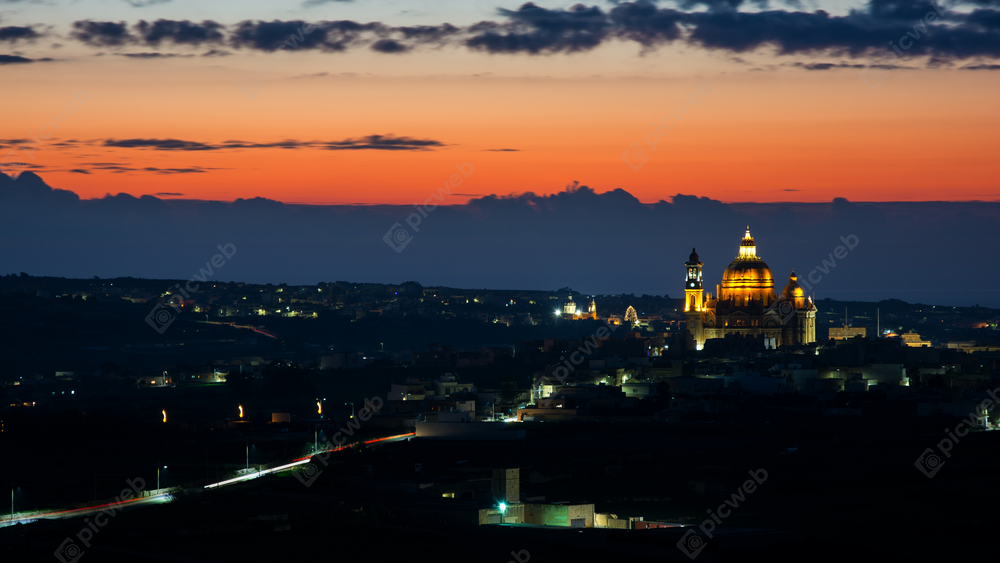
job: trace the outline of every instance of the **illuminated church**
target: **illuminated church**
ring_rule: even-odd
[[[702,263],[694,248],[686,265],[685,298],[685,311],[688,328],[698,349],[702,348],[706,340],[737,334],[764,338],[767,346],[798,345],[815,342],[815,319],[817,310],[813,300],[805,295],[793,270],[780,296],[775,292],[773,276],[767,264],[757,255],[755,243],[748,226],[739,248],[739,254],[726,269],[714,295],[704,295],[702,284]]]

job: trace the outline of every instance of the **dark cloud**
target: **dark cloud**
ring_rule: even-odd
[[[159,19],[153,22],[140,21],[135,27],[138,34],[146,44],[155,46],[165,41],[180,45],[192,45],[199,46],[205,44],[221,44],[224,40],[223,30],[224,26],[211,20],[207,20],[197,23],[185,20],[181,21]]]
[[[960,70],[1000,70],[1000,64],[978,64],[974,65],[969,65],[961,67],[960,66]]]
[[[871,0],[864,10],[852,11],[848,16],[831,16],[822,10],[812,13],[777,11],[750,13],[717,12],[689,14],[685,21],[693,27],[689,41],[708,48],[742,52],[773,45],[781,54],[820,52],[845,53],[855,57],[870,54],[892,53],[889,43],[901,48],[902,56],[931,56],[941,59],[964,58],[975,56],[1000,57],[1000,34],[987,28],[986,23],[992,21],[984,14],[975,19],[972,14],[966,15],[948,11],[938,12],[930,2],[906,2],[890,0]]]
[[[680,38],[681,34],[680,24],[684,19],[685,14],[676,10],[660,9],[649,2],[640,1],[620,4],[610,11],[610,20],[616,24],[618,37],[634,41],[647,48],[670,42]]]
[[[870,17],[872,20],[887,22],[893,21],[913,24],[924,18],[928,11],[934,11],[934,7],[926,0],[917,1],[907,0],[869,0],[867,4],[867,10],[853,10],[853,16],[860,18]]]
[[[470,47],[493,53],[520,53],[571,52],[588,50],[612,39],[627,39],[648,48],[679,40],[706,48],[740,53],[773,46],[782,54],[826,52],[858,56],[884,53],[892,40],[911,47],[902,51],[905,56],[928,55],[949,58],[962,58],[974,56],[1000,57],[1000,11],[981,9],[968,14],[946,11],[939,13],[928,1],[870,0],[864,9],[853,11],[845,16],[832,16],[825,11],[807,12],[776,10],[753,12],[737,11],[745,3],[739,0],[695,1],[679,2],[682,10],[706,5],[707,11],[688,12],[659,6],[645,0],[619,3],[606,13],[596,7],[575,6],[568,10],[547,10],[528,2],[515,11],[501,10],[507,22],[479,22],[465,30],[472,36],[465,41]],[[766,2],[751,2],[763,8]]]
[[[438,26],[408,26],[394,27],[390,29],[391,33],[399,35],[408,40],[417,40],[424,43],[442,42],[455,35],[461,33],[460,29],[450,24],[446,23]]]
[[[232,54],[231,52],[223,50],[212,49],[200,55],[203,57],[220,57],[231,56]]]
[[[484,152],[520,152],[520,149],[502,148],[500,149],[484,149]]]
[[[584,52],[616,39],[638,43],[644,51],[677,41],[704,48],[739,53],[771,47],[781,54],[825,54],[856,57],[881,55],[895,45],[903,57],[928,56],[938,65],[970,57],[1000,58],[1000,5],[1000,0],[976,0],[972,11],[951,11],[926,1],[870,0],[861,8],[839,16],[820,11],[765,10],[766,2],[738,0],[681,0],[678,8],[662,7],[647,0],[615,3],[610,9],[580,4],[567,8],[546,9],[529,2],[514,10],[498,9],[498,21],[484,21],[460,28],[446,23],[434,26],[391,26],[378,22],[363,23],[346,20],[309,23],[301,20],[243,21],[228,28],[212,21],[194,22],[165,20],[138,23],[133,36],[123,23],[83,21],[74,22],[74,37],[94,46],[117,46],[133,43],[156,45],[165,40],[179,45],[228,44],[235,48],[267,51],[304,49],[335,52],[366,46],[380,53],[402,54],[424,45],[463,45],[470,49],[497,54],[540,54]],[[761,12],[738,11],[746,5],[761,7]],[[811,70],[833,68],[820,63]]]
[[[109,165],[94,166],[89,169],[94,170],[108,170],[114,173],[121,173],[134,171],[138,170],[138,169],[122,165],[112,164],[107,164]]]
[[[371,44],[371,49],[377,52],[393,54],[408,52],[421,45],[443,45],[462,33],[461,29],[446,23],[438,26],[407,26],[395,27],[381,26],[372,28],[371,33],[376,37],[381,37]]]
[[[867,66],[863,64],[835,63],[810,63],[796,62],[791,65],[809,70],[828,70],[836,68],[864,68]]]
[[[24,64],[38,62],[49,62],[54,60],[50,58],[32,59],[15,55],[8,55],[0,54],[0,65],[15,64]]]
[[[179,45],[199,46],[209,44],[222,44],[225,39],[223,32],[226,27],[209,19],[200,23],[183,20],[171,20],[159,19],[153,22],[141,20],[133,26],[134,34],[124,22],[101,22],[86,20],[73,22],[72,36],[78,40],[92,46],[105,46],[116,47],[133,44],[143,44],[151,46],[158,46],[164,42]]]
[[[366,137],[336,141],[306,141],[288,140],[266,143],[260,143],[231,140],[220,143],[208,143],[170,139],[126,139],[122,140],[108,139],[100,143],[104,147],[150,149],[164,151],[190,151],[194,152],[224,150],[277,148],[284,149],[312,148],[330,150],[388,150],[392,151],[409,150],[429,150],[446,145],[438,140],[420,139],[390,135],[371,135]]]
[[[147,167],[142,169],[142,170],[163,175],[183,174],[198,173],[206,173],[208,169],[198,167],[186,168],[163,168]]]
[[[385,30],[385,26],[378,23],[363,24],[350,21],[321,22],[317,24],[312,24],[302,21],[275,21],[270,22],[258,21],[243,21],[235,26],[230,39],[232,46],[239,48],[248,48],[266,51],[274,51],[282,48],[293,49],[315,49],[334,52],[343,51],[352,46],[362,43],[361,39],[365,33]]]
[[[81,168],[70,171],[89,175],[93,171],[109,171],[113,173],[144,172],[151,172],[159,175],[190,174],[205,173],[211,170],[217,170],[217,168],[208,168],[196,166],[181,168],[140,167],[133,167],[118,163],[87,163],[85,168]],[[162,195],[171,195],[169,194],[159,194]],[[182,194],[173,194],[176,195],[184,195]]]
[[[697,21],[689,40],[711,49],[723,49],[735,52],[746,52],[765,46],[774,46],[784,54],[826,50],[845,50],[857,56],[875,45],[887,46],[887,37],[899,36],[873,28],[859,28],[850,24],[844,18],[832,18],[824,12],[812,13],[773,11],[756,13],[713,13],[688,15],[688,21]]]
[[[192,57],[195,55],[187,54],[161,53],[156,52],[147,52],[143,53],[124,53],[119,55],[132,58],[147,59],[170,58],[187,58]]]
[[[289,140],[267,143],[256,143],[234,140],[230,140],[219,145],[218,148],[223,149],[246,149],[271,148],[292,149],[314,147],[321,143],[306,141]]]
[[[505,23],[481,22],[468,28],[472,35],[466,42],[469,47],[493,53],[532,53],[575,52],[593,49],[602,43],[612,35],[612,24],[605,13],[598,6],[588,7],[578,3],[568,9],[546,9],[529,2],[514,10],[499,9],[500,13],[509,19]]]
[[[182,193],[172,192],[159,192],[154,195],[161,196],[176,197],[186,195]]]
[[[408,47],[394,40],[388,39],[381,39],[372,44],[371,49],[377,52],[389,54],[403,53],[409,50]]]
[[[995,31],[1000,30],[1000,10],[986,9],[977,9],[967,16],[966,21],[971,25],[980,27],[987,30]]]
[[[408,137],[403,137],[372,135],[359,139],[351,139],[329,143],[322,147],[328,150],[387,150],[392,151],[413,150],[417,151],[424,150],[430,150],[434,147],[446,146],[439,141],[427,139],[415,139]]]
[[[135,37],[129,32],[125,22],[97,22],[89,20],[83,20],[72,23],[73,30],[71,34],[74,38],[90,46],[120,46],[135,42]]]
[[[217,150],[219,147],[196,142],[171,139],[133,139],[119,140],[109,139],[104,141],[103,146],[119,148],[152,148],[158,150],[198,151]]]
[[[0,27],[0,41],[6,41],[12,43],[22,40],[33,40],[43,36],[30,27],[14,26],[9,26],[5,27]]]

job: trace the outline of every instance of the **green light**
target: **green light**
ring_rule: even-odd
[[[499,510],[500,508],[501,512],[505,512],[507,506],[505,503],[501,502],[499,505]]]

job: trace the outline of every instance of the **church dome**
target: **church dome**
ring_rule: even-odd
[[[719,300],[734,299],[738,301],[761,300],[768,302],[775,297],[773,276],[771,270],[763,260],[757,256],[755,243],[748,226],[746,232],[741,242],[739,254],[725,270],[720,287]]]
[[[789,277],[789,282],[785,287],[782,293],[782,297],[786,300],[790,301],[793,300],[800,300],[804,298],[804,291],[797,282],[797,277],[793,269],[793,271]]]
[[[786,301],[792,303],[796,309],[803,309],[808,308],[805,294],[803,289],[797,282],[797,277],[793,269],[789,277],[789,282],[782,291],[782,298]]]

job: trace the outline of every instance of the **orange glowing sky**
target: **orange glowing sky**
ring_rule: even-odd
[[[600,192],[621,188],[649,203],[683,192],[730,202],[828,201],[835,197],[867,201],[998,200],[1000,134],[1000,72],[950,69],[895,69],[876,91],[861,82],[858,67],[809,72],[792,64],[806,58],[757,51],[738,60],[724,53],[665,47],[646,54],[629,45],[609,44],[585,53],[514,57],[437,49],[400,57],[375,53],[240,53],[220,58],[128,59],[110,51],[100,56],[82,49],[32,53],[58,59],[47,63],[2,66],[3,138],[30,139],[80,91],[87,98],[25,161],[51,185],[90,198],[119,193],[219,200],[259,197],[301,203],[416,203],[437,192],[461,163],[472,163],[475,171],[446,203],[457,204],[482,194],[556,193],[575,180]],[[338,141],[378,134],[437,140],[445,146],[418,151],[291,149],[267,148],[185,151],[103,147],[105,139],[175,139],[202,143],[304,141]],[[253,97],[244,93],[246,80],[269,59],[276,64]],[[655,126],[688,100],[698,101],[662,135],[652,134]],[[623,154],[635,142],[650,158],[636,171],[623,161]],[[94,163],[133,169],[125,172],[94,169]],[[161,173],[165,169],[197,169],[200,173]]]

